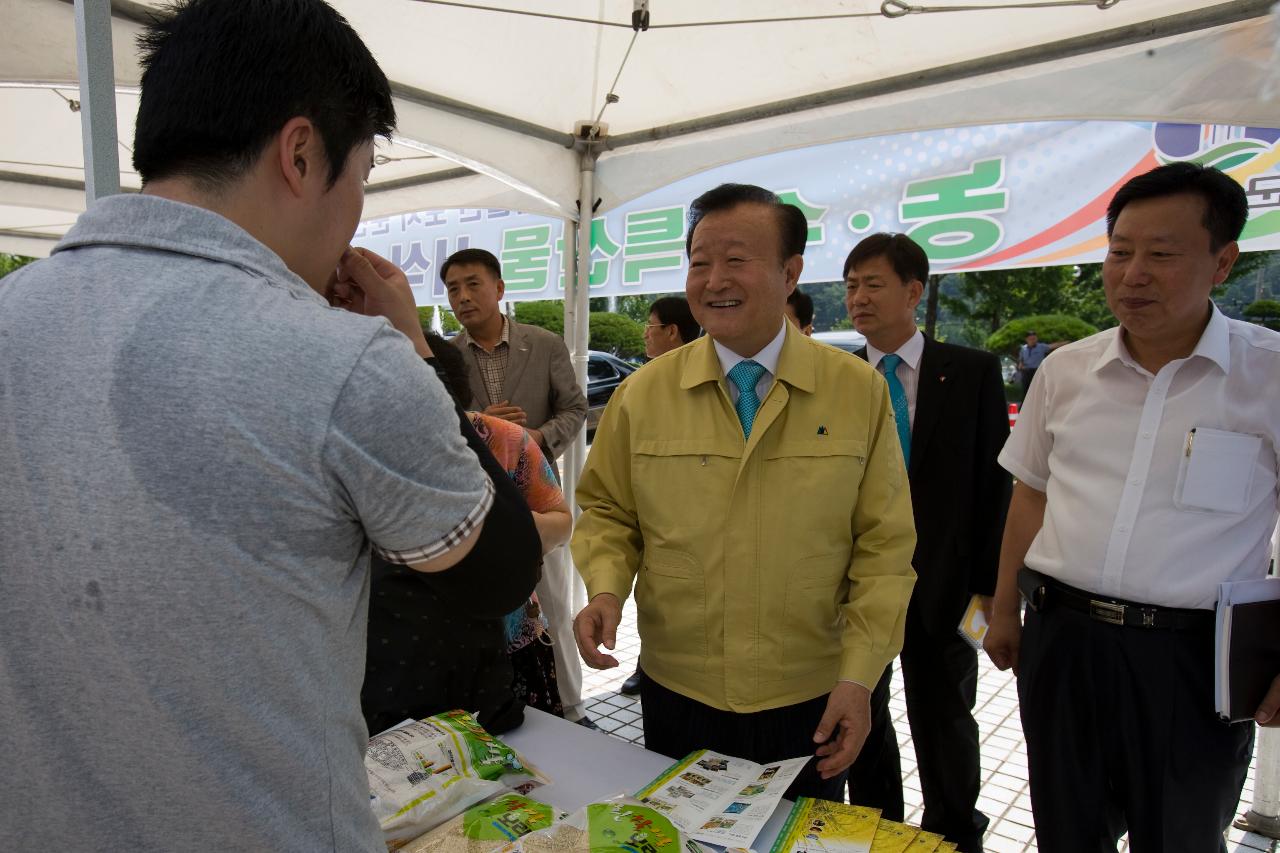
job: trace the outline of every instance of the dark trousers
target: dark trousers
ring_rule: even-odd
[[[1222,836],[1236,810],[1252,752],[1254,725],[1250,722],[1229,725],[1218,720],[1214,712],[1213,675],[1214,636],[1211,618],[1202,629],[1173,631],[1109,625],[1072,610],[1053,608],[1043,612],[1028,611],[1021,642],[1018,684],[1022,720],[1028,750],[1030,787],[1039,849],[1043,853],[1110,853],[1125,830],[1129,833],[1129,850],[1135,853],[1203,853],[1227,850]]]
[[[660,685],[647,674],[640,688],[646,749],[677,759],[703,748],[760,763],[766,763],[814,754],[816,747],[813,736],[828,703],[825,696],[794,705],[752,713],[735,713],[710,707]],[[802,796],[842,802],[846,772],[825,781],[817,774],[816,759],[811,759],[784,795],[791,799]]]
[[[977,654],[956,632],[934,635],[923,630],[913,609],[909,614],[901,662],[909,723],[924,803],[922,829],[943,835],[966,853],[980,853],[989,820],[976,806],[981,783],[978,727],[972,713],[976,702]],[[902,821],[904,812],[901,765],[894,726],[888,707],[890,669],[886,672],[872,693],[872,735],[850,774],[850,802],[881,808],[887,819]]]
[[[892,669],[891,663],[873,689],[870,700],[871,726],[868,736],[848,776],[849,803],[880,809],[882,818],[902,822],[905,818],[900,752],[889,706],[889,698]]]
[[[1020,371],[1021,384],[1024,394],[1028,393],[1035,374],[1038,368],[1025,368]]]

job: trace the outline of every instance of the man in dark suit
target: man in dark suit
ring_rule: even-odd
[[[867,348],[859,353],[884,374],[894,406],[896,424],[907,463],[918,540],[913,563],[919,579],[908,611],[901,661],[907,707],[924,801],[923,828],[946,836],[964,851],[980,851],[988,819],[976,807],[980,784],[978,728],[972,714],[976,699],[977,653],[957,630],[973,597],[988,614],[995,585],[1000,542],[1012,484],[996,459],[1009,433],[1000,363],[993,354],[934,341],[918,331],[914,315],[930,271],[924,249],[903,234],[875,234],[859,242],[845,262],[846,306],[854,328],[867,338]],[[886,818],[903,820],[901,771],[895,731],[887,708],[891,670],[887,669],[872,694],[873,729],[849,779],[851,802],[881,807]]]
[[[448,257],[440,272],[452,310],[465,330],[451,341],[465,354],[475,408],[523,426],[554,464],[584,426],[588,407],[586,396],[577,381],[564,340],[550,331],[510,320],[500,310],[505,288],[498,258],[483,249],[464,249]],[[566,718],[589,727],[594,727],[582,704],[582,673],[573,632],[573,579],[565,548],[558,548],[543,557],[543,576],[536,590],[553,639],[558,685]]]

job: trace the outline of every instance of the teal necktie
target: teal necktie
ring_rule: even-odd
[[[904,387],[896,373],[896,369],[903,360],[898,354],[888,354],[883,356],[881,362],[890,393],[891,403],[905,463],[909,465],[911,437],[911,430],[908,404]]]
[[[735,365],[727,374],[728,379],[732,382],[739,392],[735,408],[745,436],[749,438],[760,402],[755,388],[766,371],[764,366],[752,360],[744,360]]]

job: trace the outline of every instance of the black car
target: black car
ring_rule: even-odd
[[[587,395],[589,407],[586,422],[588,442],[592,441],[600,418],[612,394],[625,378],[636,370],[637,366],[608,353],[589,350]]]

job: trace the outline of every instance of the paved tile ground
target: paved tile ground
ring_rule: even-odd
[[[1022,853],[1036,850],[1027,781],[1026,756],[1018,712],[1016,686],[1012,674],[997,671],[981,655],[978,700],[975,712],[980,729],[984,783],[979,807],[992,819],[985,849],[991,853]],[[608,733],[643,747],[640,701],[617,693],[623,681],[633,672],[639,649],[639,639],[635,632],[634,606],[628,601],[615,655],[623,665],[619,669],[603,672],[585,671],[584,690],[589,714]],[[908,822],[918,823],[922,813],[922,802],[900,679],[894,678],[891,705],[901,749]],[[1275,841],[1232,828],[1228,834],[1229,853],[1277,852],[1280,847]],[[1246,811],[1252,795],[1254,771],[1251,765],[1243,794],[1241,812]],[[1119,850],[1128,850],[1123,841]]]

